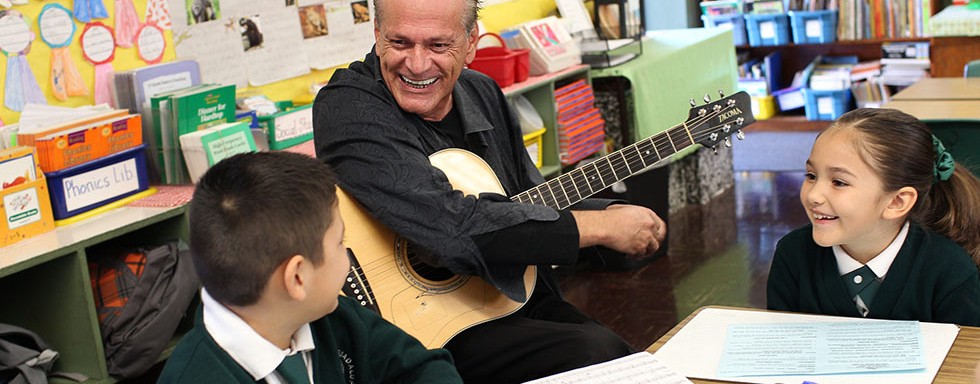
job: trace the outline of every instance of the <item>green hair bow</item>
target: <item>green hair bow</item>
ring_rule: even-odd
[[[955,163],[952,155],[945,148],[941,141],[933,135],[932,138],[934,147],[936,154],[936,158],[934,164],[934,177],[936,183],[949,180],[953,173],[955,168]]]

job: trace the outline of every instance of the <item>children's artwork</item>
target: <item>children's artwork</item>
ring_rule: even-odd
[[[132,48],[137,31],[141,25],[132,0],[115,0],[115,37],[116,43],[119,47],[128,48]]]
[[[52,92],[56,99],[63,101],[72,96],[85,96],[89,94],[83,79],[69,51],[69,47],[75,32],[75,26],[70,11],[62,5],[55,3],[49,3],[44,6],[38,17],[38,28],[41,40],[51,48],[50,63],[50,81]]]
[[[74,0],[74,15],[77,20],[83,23],[87,23],[94,19],[99,19],[108,18],[108,13],[104,5],[101,0]]]
[[[141,25],[136,33],[136,37],[135,41],[138,54],[141,59],[149,64],[155,64],[161,61],[165,50],[166,44],[164,37],[164,33],[162,29],[154,24],[148,24]]]
[[[321,1],[301,1],[298,9],[303,30],[303,44],[309,59],[309,66],[315,69],[324,69],[360,60],[371,48],[374,42],[372,15],[374,7],[370,1],[330,0],[325,2]],[[320,13],[325,17],[324,34],[313,34],[307,33],[309,26],[305,21],[315,19],[312,12]]]
[[[116,45],[112,28],[105,25],[100,22],[93,22],[86,25],[80,38],[84,57],[95,66],[94,84],[95,92],[95,104],[112,104],[110,87],[112,83],[113,68],[111,63],[114,58],[115,49]]]
[[[26,55],[29,51],[35,34],[30,31],[28,23],[20,12],[13,10],[0,10],[0,50],[7,58],[6,76],[4,91],[4,105],[9,109],[20,112],[26,103],[47,104],[42,92],[26,59]]]
[[[149,24],[153,24],[164,30],[171,30],[171,17],[168,5],[166,0],[148,0],[145,13],[146,17],[145,23]]]

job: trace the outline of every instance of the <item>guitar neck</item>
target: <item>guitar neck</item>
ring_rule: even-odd
[[[512,197],[512,201],[531,204],[545,205],[559,210],[567,208],[624,179],[694,144],[695,141],[685,124],[681,124],[591,162]]]

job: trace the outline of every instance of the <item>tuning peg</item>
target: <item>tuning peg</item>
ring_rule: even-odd
[[[719,96],[720,98],[724,98],[725,97],[724,92],[724,91],[720,89],[718,90]]]
[[[697,105],[694,99],[692,97],[689,102],[690,102],[691,107],[696,107]]]
[[[744,132],[740,129],[736,131],[736,136],[738,140],[744,140],[745,136]]]
[[[712,147],[711,145],[711,148],[714,154],[716,155],[718,154],[718,150],[717,145],[713,145]]]
[[[704,102],[706,103],[710,103],[710,98],[708,94],[705,94],[703,98]]]

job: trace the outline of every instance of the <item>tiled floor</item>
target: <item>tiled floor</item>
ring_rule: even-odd
[[[765,287],[771,258],[776,243],[781,236],[807,221],[799,202],[798,191],[803,179],[803,171],[769,172],[735,172],[735,187],[716,197],[706,206],[694,206],[669,215],[669,247],[666,254],[643,266],[627,270],[615,270],[584,265],[560,269],[561,280],[566,298],[625,338],[637,348],[644,349],[697,308],[711,304],[751,307],[765,307]]]

